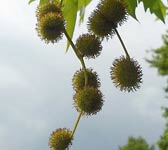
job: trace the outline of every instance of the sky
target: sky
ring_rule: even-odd
[[[64,128],[72,129],[78,115],[73,105],[73,99],[72,78],[75,72],[81,68],[80,63],[71,48],[65,54],[66,44],[65,37],[56,44],[47,44],[40,40],[35,29],[37,23],[35,15],[37,1],[28,6],[28,1],[18,0],[7,0],[1,2],[0,9],[0,28],[1,32],[0,37],[0,128],[0,149],[7,150],[49,150],[48,142],[51,132],[59,128]],[[92,68],[97,72],[101,81],[101,90],[104,95],[104,105],[101,112],[94,116],[82,118],[77,129],[71,148],[73,150],[117,150],[118,146],[125,145],[129,136],[142,136],[152,145],[158,140],[164,129],[165,121],[161,116],[162,115],[161,106],[168,106],[165,98],[165,94],[163,88],[166,84],[165,78],[158,76],[156,69],[152,68],[145,62],[145,58],[150,58],[152,54],[145,51],[160,47],[162,44],[161,35],[164,34],[167,28],[161,21],[156,21],[156,18],[148,12],[144,13],[142,5],[140,5],[137,10],[138,22],[131,18],[121,27],[118,30],[122,37],[130,54],[130,56],[137,60],[142,67],[143,75],[143,83],[138,91],[133,93],[124,93],[115,88],[110,78],[110,68],[114,59],[119,57],[124,54],[121,46],[116,36],[109,40],[103,42],[103,50],[100,56],[94,60],[86,60],[87,67]],[[87,9],[84,23],[79,27],[77,24],[73,40],[75,41],[80,34],[87,32],[86,23],[87,25],[87,18],[98,2],[96,0],[89,5]]]

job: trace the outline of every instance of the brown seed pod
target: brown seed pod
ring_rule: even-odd
[[[83,57],[87,57],[88,59],[90,58],[94,58],[100,55],[102,49],[101,42],[99,38],[92,34],[83,34],[80,36],[79,37],[76,42],[76,46],[78,50],[80,55]]]
[[[73,87],[75,91],[77,91],[82,90],[85,86],[85,74],[84,70],[81,69],[77,71],[76,72],[73,77]],[[98,76],[96,72],[91,69],[87,69],[88,82],[88,86],[90,87],[99,88],[100,86],[100,84]]]
[[[65,22],[63,16],[59,14],[53,13],[48,13],[44,16],[43,16],[37,24],[37,28],[36,28],[38,32],[38,34],[43,41],[44,39],[46,43],[50,43],[48,42],[54,43],[58,41],[60,39],[61,39],[63,34]]]
[[[84,89],[77,92],[76,93],[74,96],[74,105],[77,110],[77,111],[82,112],[83,112],[84,115],[94,115],[102,109],[103,103],[104,99],[103,101],[103,96],[101,92],[97,89],[92,87],[85,87]]]
[[[111,68],[111,73],[110,71],[111,77],[111,78],[116,87],[119,87],[121,91],[126,91],[130,92],[131,91],[136,91],[139,87],[140,89],[140,85],[142,82],[142,71],[140,66],[136,60],[132,59],[122,56],[118,59],[117,59],[113,62],[113,66]]]
[[[47,3],[46,3],[42,5],[39,5],[37,8],[36,12],[36,16],[38,21],[44,16],[48,13],[51,13],[62,14],[62,13],[59,2],[55,1],[54,2],[52,1]]]
[[[67,130],[69,129],[64,128],[60,128],[55,131],[53,132],[52,133],[49,140],[49,147],[53,150],[69,150],[67,149],[71,146],[69,145],[72,145],[72,141],[73,139],[71,137],[71,131]]]
[[[88,28],[89,32],[92,32],[93,33],[102,39],[104,39],[106,36],[106,40],[107,39],[114,34],[113,25],[113,24],[106,19],[99,11],[98,9],[94,11],[93,11],[91,15],[88,19]]]
[[[127,12],[127,6],[124,0],[103,0],[98,4],[97,8],[99,11],[108,21],[113,22],[113,23],[115,26],[120,25],[127,20],[128,13]]]
[[[118,25],[122,25],[123,22],[127,20],[128,13],[127,12],[127,6],[123,0],[101,0],[101,1],[98,5],[96,9],[97,10],[94,10],[88,20],[88,30],[93,33],[102,38],[106,37],[107,39],[115,33],[115,27],[116,29]]]

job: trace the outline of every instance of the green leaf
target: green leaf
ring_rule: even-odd
[[[67,32],[69,35],[71,39],[72,39],[75,27],[77,14],[78,8],[78,0],[64,0],[63,3],[63,14],[66,21],[66,28]],[[67,48],[66,50],[67,52],[70,45],[68,41],[67,42]]]
[[[166,6],[161,2],[163,1],[157,0],[154,4],[151,10],[151,13],[155,13],[155,15],[165,23],[166,11]]]
[[[161,0],[139,0],[139,2],[143,2],[145,11],[149,8],[150,12],[156,15],[159,19],[165,23],[166,11],[166,7]]]
[[[147,11],[147,9],[152,7],[155,1],[156,0],[138,0],[139,3],[142,2],[144,6],[145,11]]]
[[[87,5],[92,1],[90,0],[78,0],[78,11],[80,11],[79,16],[80,14],[80,23],[82,23],[84,19],[85,9]]]
[[[81,7],[85,7],[93,0],[78,0],[78,10],[82,9],[81,8]]]
[[[28,4],[30,4],[36,0],[29,0]]]
[[[49,0],[40,0],[39,3],[41,5],[45,3],[49,2]],[[36,0],[29,0],[28,4],[30,4]]]
[[[66,28],[67,32],[69,35],[71,39],[72,39],[76,23],[77,13],[79,10],[80,12],[80,22],[82,22],[84,18],[85,11],[85,7],[92,1],[90,0],[64,0],[63,3],[63,11],[64,17],[66,21]],[[68,41],[67,42],[67,47],[66,52],[67,52],[70,45]]]
[[[40,0],[40,3],[39,4],[41,5],[46,3],[50,1],[48,0]]]
[[[128,12],[131,16],[137,20],[135,12],[135,10],[137,6],[137,0],[125,0],[126,3],[128,7]]]

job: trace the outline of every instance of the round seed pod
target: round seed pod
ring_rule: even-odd
[[[111,73],[110,71],[111,77],[111,78],[116,87],[119,87],[121,91],[126,91],[130,92],[131,91],[136,91],[139,87],[140,89],[140,85],[142,82],[142,71],[140,66],[136,60],[132,59],[122,56],[118,59],[117,59],[113,62],[113,66],[111,68]]]
[[[98,89],[91,87],[86,87],[82,90],[77,92],[76,93],[74,96],[74,105],[77,111],[79,112],[83,112],[84,115],[94,115],[102,109],[103,103],[103,98],[102,94]]]
[[[79,37],[76,42],[76,46],[78,50],[80,55],[83,57],[87,57],[88,59],[90,58],[94,58],[100,55],[100,53],[102,49],[101,42],[99,38],[92,34],[84,34],[80,36]]]
[[[73,87],[75,91],[77,91],[82,90],[85,86],[85,73],[83,69],[81,69],[77,71],[76,72],[73,77],[72,82],[73,80]],[[99,88],[100,86],[100,84],[98,76],[96,72],[91,69],[87,69],[88,83],[86,84],[90,87]]]
[[[127,11],[127,6],[125,2],[126,1],[120,0],[103,0],[98,4],[97,8],[102,15],[109,21],[112,22],[116,27],[119,23],[120,26],[125,20],[126,22],[128,14]]]
[[[57,13],[61,14],[62,14],[62,13],[59,2],[56,1],[52,2],[54,1],[46,3],[42,5],[40,5],[38,6],[36,12],[37,20],[40,20],[42,17],[48,13],[54,13],[59,14]]]
[[[107,39],[114,34],[113,25],[110,21],[109,21],[102,15],[98,9],[92,12],[90,17],[88,19],[88,28],[89,32],[91,32],[98,36],[99,37],[103,39],[106,37]]]
[[[70,146],[71,145],[72,145],[71,131],[67,130],[69,129],[64,128],[60,128],[55,131],[53,132],[52,133],[49,140],[49,147],[53,150],[67,150]]]
[[[53,13],[48,13],[44,16],[43,16],[37,24],[37,29],[36,27],[38,34],[43,41],[44,39],[46,43],[50,43],[48,42],[54,43],[58,41],[58,40],[62,38],[62,36],[64,29],[65,22],[63,16],[59,14]]]

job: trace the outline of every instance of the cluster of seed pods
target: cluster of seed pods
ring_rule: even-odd
[[[55,0],[49,2],[42,5],[38,6],[36,14],[37,14],[37,30],[39,37],[47,43],[56,43],[65,35],[69,41],[77,57],[81,63],[81,69],[77,70],[73,77],[72,82],[73,88],[75,92],[73,99],[73,103],[78,113],[79,111],[79,116],[74,126],[73,131],[66,128],[60,128],[54,131],[51,135],[49,141],[49,147],[53,150],[68,150],[73,141],[75,131],[82,116],[96,115],[102,108],[104,100],[104,96],[100,90],[100,80],[97,73],[92,69],[85,66],[84,58],[90,59],[94,59],[100,55],[102,50],[101,42],[105,39],[107,40],[115,34],[117,35],[123,47],[124,53],[125,55],[120,56],[119,58],[115,59],[110,69],[110,75],[113,82],[121,91],[128,91],[128,92],[137,90],[142,82],[142,71],[140,66],[137,61],[131,58],[117,30],[117,27],[122,25],[126,21],[128,17],[127,8],[127,3],[123,0],[101,0],[89,17],[87,27],[89,32],[81,35],[80,35],[75,44],[74,43],[66,31],[66,22],[63,15],[62,10],[62,6],[60,2]]]

